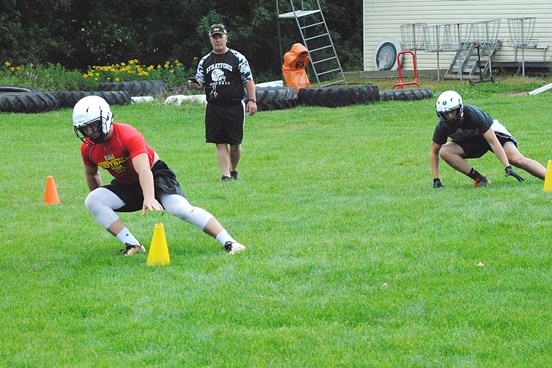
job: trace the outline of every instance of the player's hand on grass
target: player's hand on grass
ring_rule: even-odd
[[[444,187],[444,184],[441,182],[439,178],[434,178],[433,181],[433,188],[437,189],[440,188]]]
[[[520,182],[525,180],[523,178],[513,170],[511,166],[507,166],[505,169],[505,177],[512,176]]]
[[[143,206],[142,211],[142,215],[145,215],[147,209],[148,210],[160,212],[164,210],[162,206],[156,199],[152,197],[153,198],[144,198]]]

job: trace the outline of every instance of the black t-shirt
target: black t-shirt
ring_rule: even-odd
[[[453,127],[447,127],[442,119],[439,119],[433,134],[433,141],[441,146],[446,143],[449,136],[455,143],[475,136],[481,136],[493,125],[494,119],[487,113],[475,106],[471,105],[464,105],[463,109],[464,113],[463,119],[461,123]],[[504,132],[509,134],[507,131]]]
[[[248,61],[242,54],[230,48],[225,54],[217,54],[211,52],[203,57],[199,62],[195,78],[205,86],[206,97],[207,101],[224,106],[236,104],[241,102],[245,96],[244,84],[248,81],[253,79]]]

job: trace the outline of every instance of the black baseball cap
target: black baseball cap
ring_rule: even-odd
[[[210,28],[209,36],[213,36],[215,34],[227,35],[227,32],[224,25],[222,24],[213,24]]]

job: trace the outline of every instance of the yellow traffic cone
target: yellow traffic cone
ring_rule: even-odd
[[[552,191],[552,174],[549,175],[549,173],[552,173],[552,160],[549,160],[547,165],[547,169],[545,178],[544,183],[544,190],[545,192],[550,191]]]
[[[157,223],[155,226],[147,260],[147,265],[151,266],[158,265],[166,265],[170,264],[170,258],[164,230],[164,227],[162,223]]]

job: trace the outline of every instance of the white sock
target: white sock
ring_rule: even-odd
[[[224,230],[216,236],[216,240],[223,246],[229,241],[233,243],[237,241],[232,237],[229,234],[226,230]]]
[[[124,244],[139,245],[140,243],[130,232],[127,228],[126,226],[124,229],[119,232],[116,236],[116,238]]]

